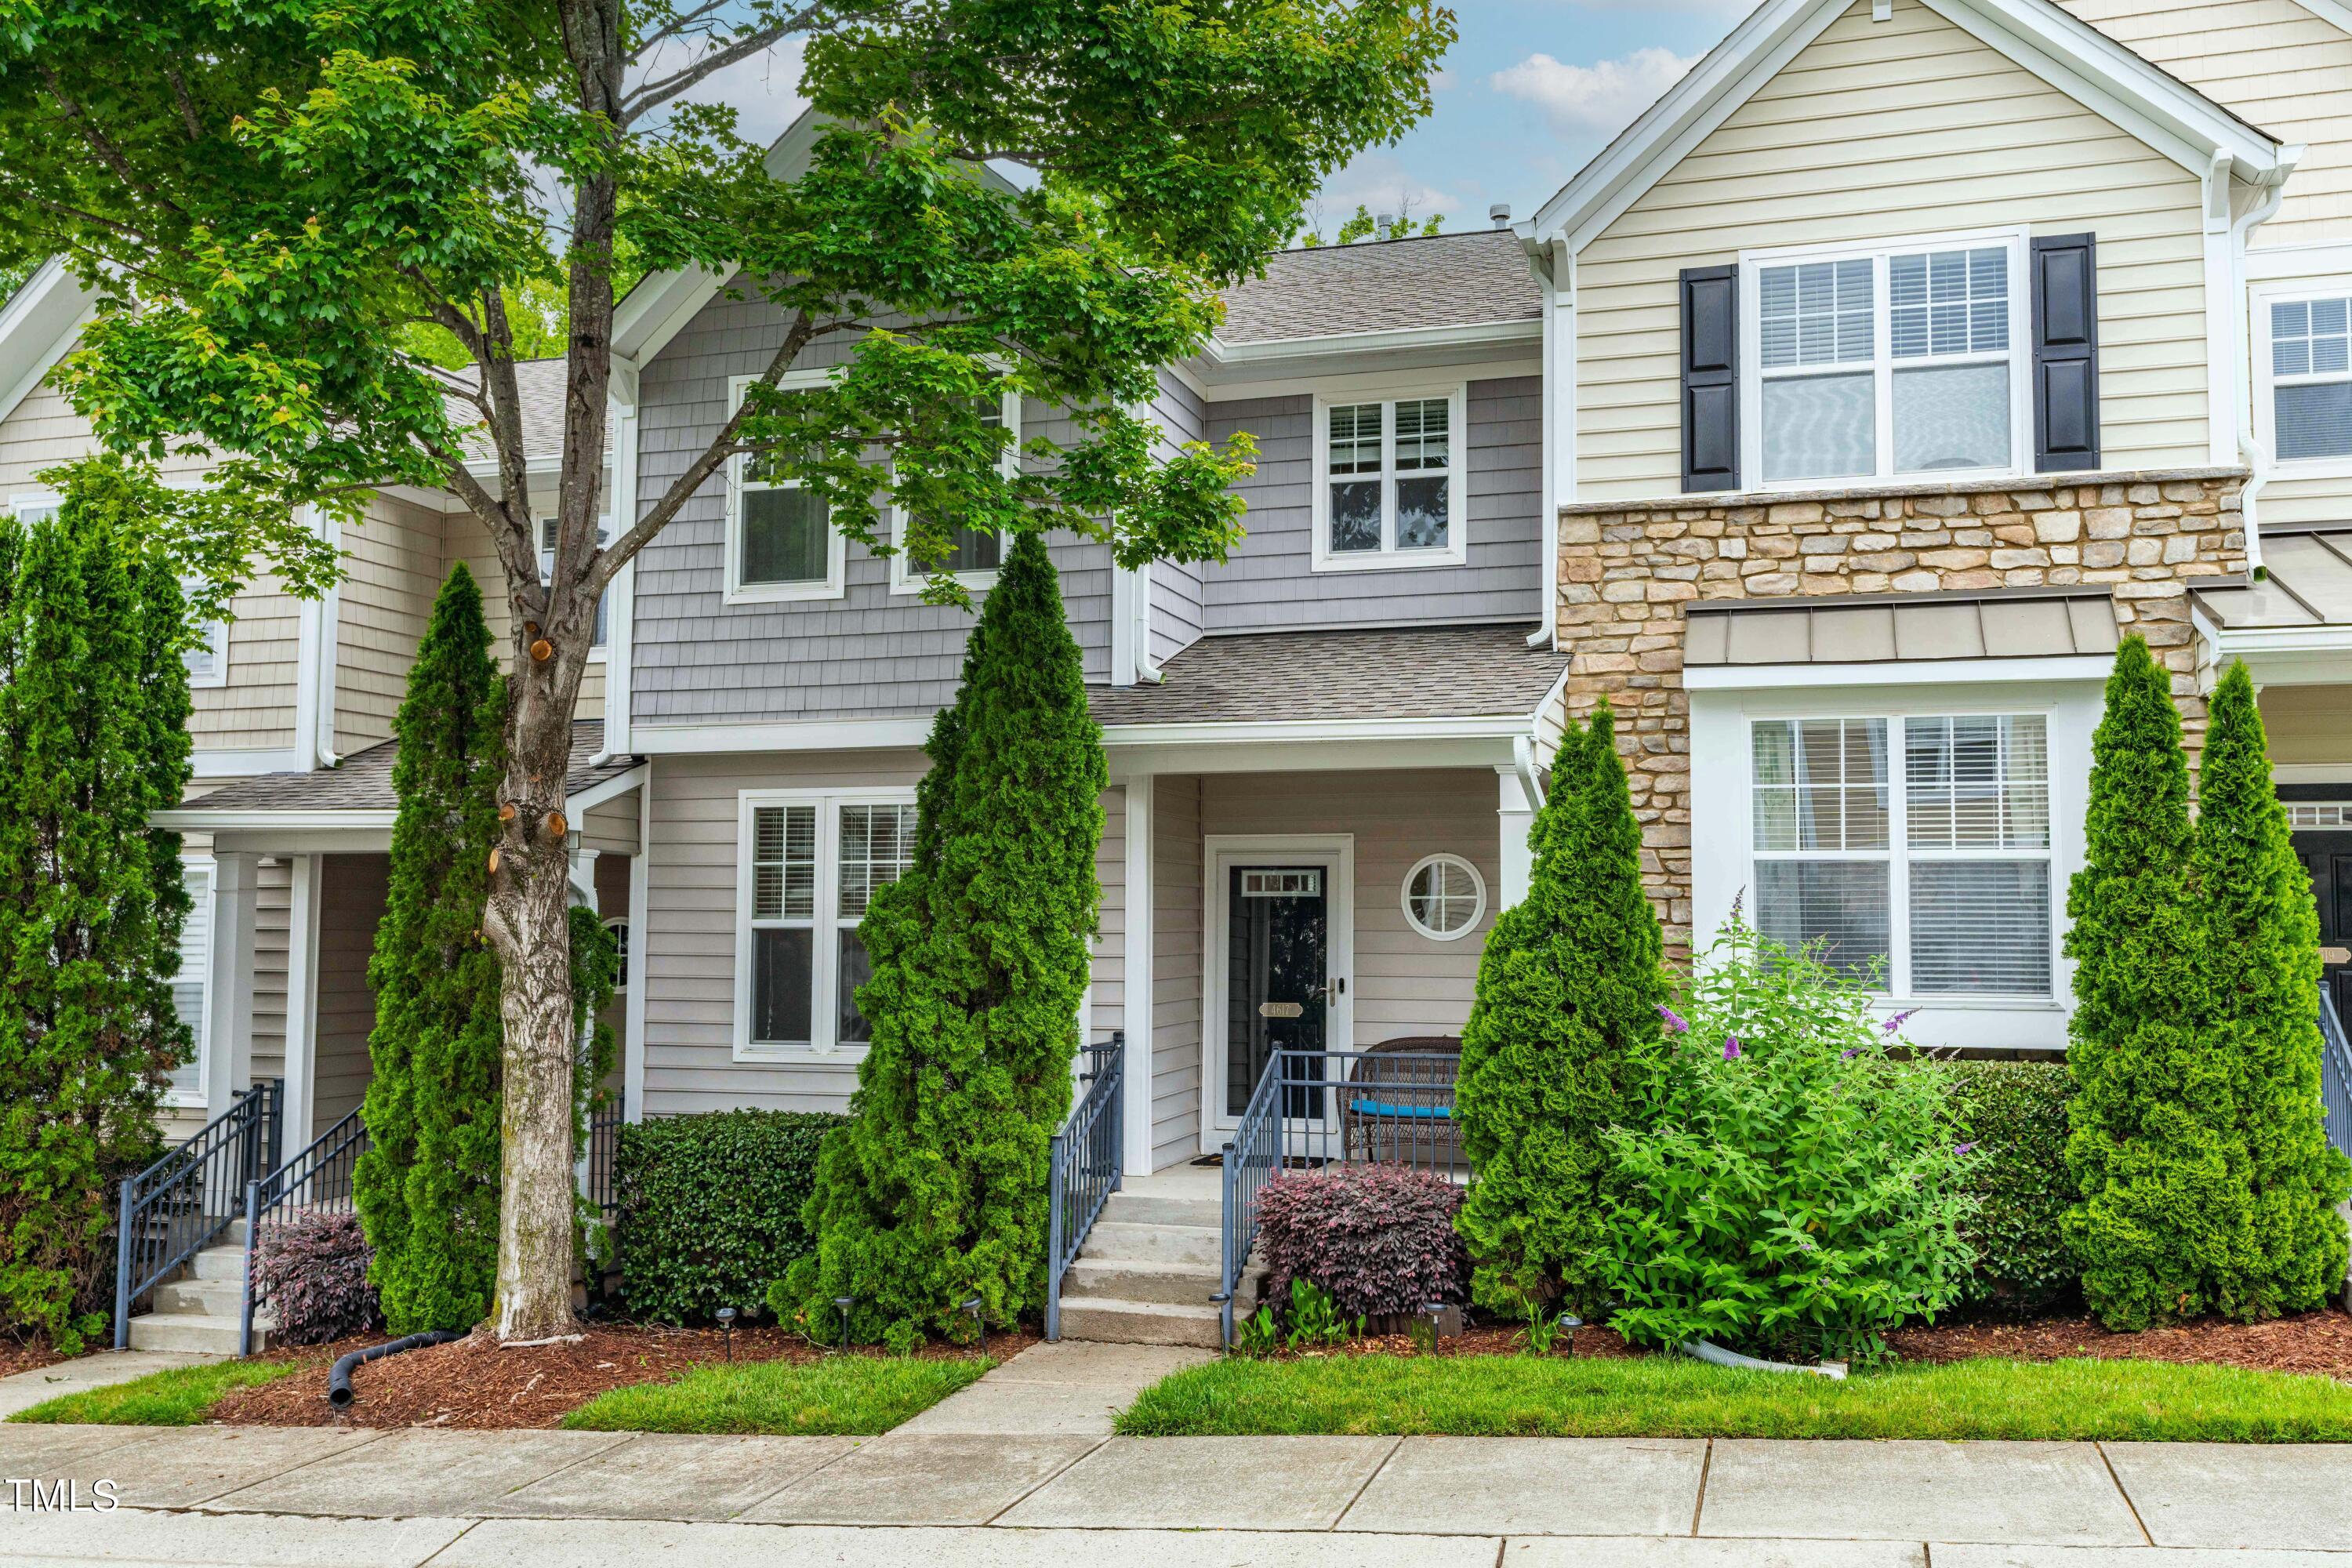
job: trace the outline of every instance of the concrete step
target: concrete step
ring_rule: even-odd
[[[244,1279],[247,1255],[243,1246],[211,1246],[198,1252],[191,1261],[188,1272],[194,1279],[205,1281],[238,1281]]]
[[[197,1279],[173,1281],[157,1286],[152,1294],[153,1310],[156,1314],[187,1314],[227,1318],[238,1317],[242,1309],[242,1281]]]
[[[1223,1217],[1220,1196],[1166,1195],[1122,1191],[1113,1194],[1106,1204],[1099,1223],[1181,1226],[1191,1227],[1220,1227]]]
[[[234,1356],[239,1350],[240,1326],[237,1318],[174,1313],[157,1313],[132,1317],[130,1326],[130,1347],[143,1351],[190,1352]],[[261,1349],[265,1336],[257,1326],[256,1350]]]
[[[1083,1299],[1105,1299],[1180,1305],[1207,1304],[1219,1288],[1220,1271],[1215,1265],[1181,1264],[1148,1264],[1082,1258],[1065,1274],[1063,1285],[1064,1302]]]
[[[1186,1305],[1091,1297],[1083,1300],[1066,1300],[1061,1313],[1061,1331],[1064,1339],[1106,1342],[1193,1346],[1214,1350],[1222,1347],[1221,1315],[1214,1305]]]
[[[1081,1253],[1082,1258],[1135,1262],[1188,1264],[1217,1266],[1222,1263],[1222,1231],[1215,1226],[1129,1223],[1106,1221],[1096,1224]]]

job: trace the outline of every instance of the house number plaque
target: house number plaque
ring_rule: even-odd
[[[1304,1008],[1302,1004],[1296,1002],[1280,1002],[1267,1001],[1260,1004],[1257,1010],[1262,1018],[1274,1019],[1295,1019],[1303,1016]]]

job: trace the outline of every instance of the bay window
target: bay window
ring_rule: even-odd
[[[1811,947],[1839,970],[1905,996],[1986,995],[2048,998],[2053,983],[2051,771],[2046,721],[2041,714],[1759,719],[1750,730],[1755,926],[1785,947]]]
[[[1460,386],[1417,396],[1318,398],[1315,408],[1312,569],[1339,570],[1459,563],[1466,559],[1466,533],[1462,511],[1466,391]]]
[[[915,816],[911,789],[838,795],[796,791],[746,792],[741,800],[739,853],[739,921],[736,1047],[738,1055],[751,1058],[827,1053],[868,1043],[869,1028],[856,1002],[856,992],[872,974],[858,927],[876,890],[898,879],[912,864]]]
[[[1743,256],[1756,286],[1746,290],[1748,469],[1769,486],[2000,473],[2025,468],[2022,444],[2028,431],[2024,236],[2014,234]]]

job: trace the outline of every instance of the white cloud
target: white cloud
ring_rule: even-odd
[[[1537,104],[1556,127],[1566,132],[1612,134],[1628,124],[1685,74],[1697,57],[1681,57],[1664,47],[1649,47],[1620,58],[1582,66],[1567,64],[1541,52],[1495,74],[1491,84],[1496,91]]]

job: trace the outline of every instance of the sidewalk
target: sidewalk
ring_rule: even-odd
[[[66,1394],[131,1380],[159,1371],[220,1361],[222,1356],[200,1353],[125,1350],[100,1352],[0,1378],[0,1422],[17,1412]]]
[[[1299,1568],[2129,1568],[2211,1563],[2243,1568],[2352,1568],[2352,1447],[1352,1437],[1139,1439],[902,1431],[874,1439],[230,1428],[0,1427],[0,1477],[78,1479],[84,1511],[35,1510],[0,1478],[0,1563],[124,1562],[527,1568],[639,1568],[654,1558],[716,1568],[792,1562],[877,1568],[922,1560],[982,1568],[1097,1564],[1115,1553],[1121,1568],[1234,1568],[1276,1562]],[[89,1486],[103,1477],[118,1483],[122,1509],[89,1511]]]

